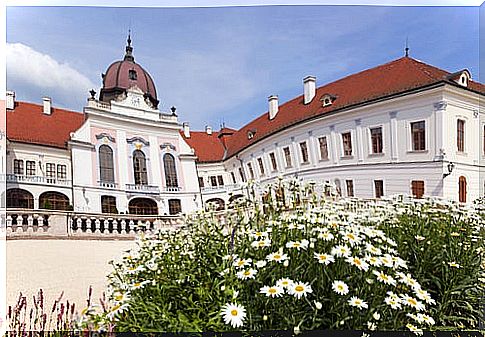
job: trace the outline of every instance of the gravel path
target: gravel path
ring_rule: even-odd
[[[93,286],[93,298],[98,299],[105,288],[106,275],[112,270],[108,262],[121,256],[122,252],[135,246],[134,241],[107,241],[85,240],[10,240],[6,242],[7,266],[7,306],[15,304],[20,292],[27,295],[27,300],[31,303],[32,295],[36,294],[41,287],[44,291],[46,307],[51,307],[57,297],[64,290],[63,299],[75,303],[78,309],[85,307],[89,285]]]

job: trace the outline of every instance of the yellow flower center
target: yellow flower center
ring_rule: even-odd
[[[281,255],[277,254],[273,256],[275,257],[273,258],[277,259],[281,259]]]
[[[120,294],[115,296],[115,300],[119,301],[123,299],[123,295]]]
[[[409,300],[408,298],[408,303],[409,303],[414,306],[415,305],[417,304],[417,301],[411,298]]]
[[[337,289],[342,291],[344,288],[342,285],[338,285],[337,288]]]
[[[357,258],[355,258],[354,261],[355,264],[360,266],[362,264],[360,260]]]
[[[238,312],[236,309],[232,309],[234,310],[230,310],[232,311],[230,312],[232,316],[237,316]]]
[[[245,271],[244,274],[245,276],[249,276],[251,274],[250,271]]]
[[[238,264],[238,266],[240,266],[244,265],[244,261],[239,261]]]
[[[138,287],[141,286],[141,283],[136,283],[135,282],[134,287]]]
[[[295,290],[298,292],[302,292],[304,289],[304,287],[300,285],[299,285],[295,287]]]
[[[347,238],[351,239],[352,240],[356,239],[354,238],[356,237],[352,234],[347,234]]]
[[[300,243],[294,243],[293,246],[295,247],[299,247],[300,245]]]
[[[278,291],[274,288],[269,288],[268,292],[272,294],[276,293]]]
[[[327,256],[325,255],[321,255],[319,256],[320,260],[326,260],[327,258]]]

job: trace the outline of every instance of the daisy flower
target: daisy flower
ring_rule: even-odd
[[[375,271],[374,269],[373,274],[376,275],[378,281],[386,284],[396,286],[396,280],[390,276],[383,273],[384,272]]]
[[[334,258],[332,255],[324,254],[320,254],[315,252],[314,255],[315,259],[317,259],[319,263],[323,264],[328,265],[336,260]]]
[[[290,279],[286,278],[282,278],[276,282],[276,285],[281,287],[284,288],[289,288],[294,282]]]
[[[424,314],[418,313],[418,316],[421,316],[422,322],[424,322],[429,325],[435,325],[435,321],[431,316]]]
[[[280,297],[283,295],[284,291],[283,287],[279,286],[265,286],[260,289],[260,293],[264,294],[269,297]]]
[[[401,303],[405,305],[409,306],[419,311],[425,310],[425,307],[423,303],[408,295],[401,295]]]
[[[460,267],[460,265],[454,261],[450,262],[448,262],[448,264],[450,267],[459,269]]]
[[[401,309],[401,304],[399,300],[389,296],[385,298],[385,303],[391,307],[393,309],[398,310],[396,309]]]
[[[333,255],[339,257],[346,257],[350,256],[350,250],[347,246],[343,245],[339,245],[331,249],[331,255]]]
[[[233,328],[242,327],[244,323],[244,320],[246,316],[246,311],[244,307],[235,303],[231,303],[223,306],[220,314],[222,315],[224,320],[226,324],[230,324]]]
[[[422,335],[423,335],[423,333],[422,329],[420,329],[410,323],[409,322],[406,326],[410,331],[419,336]]]
[[[335,236],[331,233],[327,231],[319,233],[317,237],[320,239],[323,239],[325,241],[331,241],[334,237]]]
[[[268,237],[268,232],[262,231],[252,231],[250,234],[251,237],[257,240],[260,240]]]
[[[366,255],[364,259],[371,265],[377,267],[381,266],[382,264],[379,258],[378,257]]]
[[[271,246],[271,240],[267,238],[266,238],[262,240],[257,240],[252,242],[251,245],[253,247],[258,248],[262,248]]]
[[[337,280],[332,283],[332,288],[334,291],[340,295],[344,295],[348,294],[349,290],[347,285],[343,282]]]
[[[345,232],[341,233],[343,240],[348,241],[351,246],[353,246],[361,241],[361,240],[355,233],[349,232]]]
[[[308,247],[309,241],[305,239],[301,240],[303,241],[291,241],[286,244],[286,247],[289,248],[295,248],[298,250],[302,249],[306,249]]]
[[[374,255],[381,255],[382,253],[381,249],[380,249],[376,247],[371,244],[366,244],[366,251]]]
[[[280,252],[271,253],[265,258],[269,261],[273,261],[281,263],[288,259],[288,258],[287,254],[282,253],[282,251],[278,251]]]
[[[368,308],[368,304],[366,302],[359,298],[355,296],[352,296],[350,300],[348,300],[349,305],[355,307],[359,308],[360,309],[366,309]]]
[[[253,259],[244,259],[238,258],[234,261],[233,266],[238,268],[242,268],[251,264],[252,260]]]
[[[261,261],[257,261],[255,264],[257,268],[262,268],[266,266],[267,264],[267,262],[263,260],[259,260]]]
[[[380,259],[380,260],[383,265],[387,267],[391,268],[395,265],[394,264],[392,260],[392,256],[391,256],[388,254],[385,255],[378,258]]]
[[[431,305],[436,304],[436,302],[435,300],[431,298],[430,294],[426,291],[419,288],[420,289],[415,289],[415,293],[418,298],[426,302],[426,303]]]
[[[307,293],[311,293],[313,292],[311,286],[307,283],[299,282],[297,282],[292,284],[292,285],[288,287],[288,293],[298,298],[299,299],[303,296],[307,297],[306,296]]]
[[[369,267],[369,266],[365,261],[358,257],[348,257],[346,260],[346,262],[356,267],[360,270],[367,271]]]
[[[255,269],[250,269],[246,270],[242,270],[236,273],[236,276],[240,279],[254,279],[257,272]]]
[[[130,307],[126,304],[124,304],[118,303],[111,308],[107,315],[107,316],[109,319],[113,319],[116,314],[121,313]]]

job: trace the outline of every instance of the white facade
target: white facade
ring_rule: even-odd
[[[466,200],[471,201],[483,195],[485,186],[484,111],[479,108],[481,95],[446,85],[326,116],[292,126],[245,149],[225,163],[226,169],[238,176],[237,169],[243,167],[246,177],[251,178],[250,163],[255,181],[266,182],[273,181],[277,176],[288,177],[298,177],[304,180],[328,181],[340,187],[342,196],[348,196],[347,181],[351,181],[353,196],[368,198],[376,197],[375,179],[383,182],[383,195],[412,194],[412,181],[424,181],[424,195],[442,197],[459,201],[459,177],[466,178]],[[413,150],[411,123],[422,121],[425,126],[425,145],[423,150]],[[382,152],[373,153],[371,134],[372,128],[380,128],[382,135]],[[464,152],[457,149],[457,122],[460,118],[465,121]],[[344,155],[343,137],[344,133],[350,133],[352,151],[351,155]],[[322,158],[319,142],[320,137],[327,137],[328,157]],[[287,165],[284,152],[285,147],[289,149],[291,156],[291,167]],[[308,161],[303,162],[301,144],[306,143]],[[269,153],[274,153],[278,170],[273,170]],[[259,159],[263,162],[265,174],[261,174]],[[454,165],[450,175],[447,167],[450,162]]]
[[[457,79],[458,85],[444,83],[414,90],[332,113],[323,114],[292,124],[253,143],[215,162],[197,162],[197,143],[192,149],[186,141],[190,134],[187,124],[181,125],[175,112],[161,112],[147,101],[143,91],[134,85],[110,102],[96,100],[93,94],[84,110],[85,121],[82,126],[71,134],[67,149],[11,141],[7,144],[6,177],[8,189],[21,189],[29,192],[33,199],[32,209],[43,208],[41,195],[46,192],[57,192],[67,197],[74,212],[94,213],[111,212],[136,213],[137,202],[154,203],[158,215],[192,212],[213,200],[226,205],[235,197],[246,194],[245,183],[250,179],[265,184],[279,177],[297,177],[303,180],[327,181],[335,185],[342,195],[368,198],[404,194],[442,197],[457,201],[470,202],[485,194],[485,110],[479,105],[483,95],[467,89],[471,75],[464,70]],[[319,97],[316,93],[316,78],[308,75],[304,80],[303,100],[305,105],[320,99],[324,107],[331,105],[336,98],[330,94]],[[101,147],[112,154],[111,174],[108,180],[102,173]],[[269,96],[268,122],[278,118],[279,110],[277,95]],[[165,158],[173,158],[172,166],[166,166]],[[139,159],[140,154],[143,158],[142,168]],[[27,174],[27,161],[31,170]]]

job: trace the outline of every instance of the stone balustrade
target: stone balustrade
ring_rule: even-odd
[[[8,209],[2,216],[2,224],[6,229],[7,238],[40,238],[53,237],[92,238],[105,238],[130,239],[143,232],[148,233],[158,229],[173,228],[182,227],[185,222],[183,218],[179,216],[144,216],[125,214],[97,214],[73,212],[44,210],[16,209]]]

